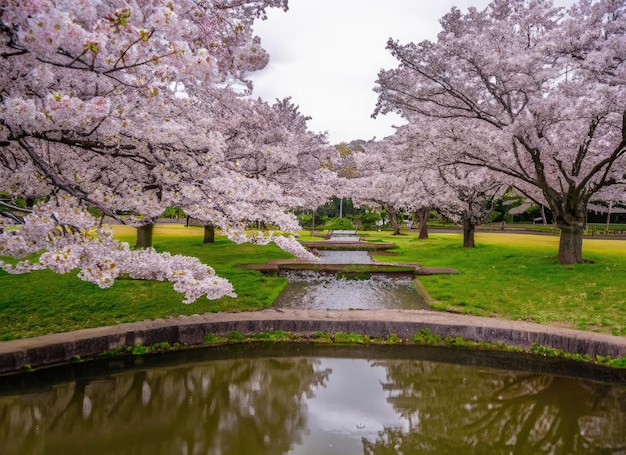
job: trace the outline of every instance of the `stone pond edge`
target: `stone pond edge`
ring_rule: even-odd
[[[202,345],[206,336],[212,334],[225,336],[234,330],[245,335],[281,330],[301,336],[312,336],[315,332],[338,333],[356,333],[373,337],[388,337],[391,333],[403,338],[410,338],[424,328],[441,337],[457,337],[478,342],[499,343],[528,350],[534,344],[572,354],[609,356],[613,358],[626,357],[626,337],[549,326],[525,322],[424,310],[287,310],[267,309],[263,311],[231,313],[213,313],[144,321],[0,342],[0,373],[9,373],[66,363],[78,358],[90,358],[107,351],[122,347],[140,345],[147,346],[161,342]]]

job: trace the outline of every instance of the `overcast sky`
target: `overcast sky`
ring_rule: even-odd
[[[299,106],[302,114],[313,117],[307,124],[313,132],[328,132],[331,145],[356,139],[382,138],[393,133],[392,125],[403,123],[399,117],[388,115],[371,118],[377,97],[373,90],[379,69],[390,69],[398,65],[385,48],[387,40],[391,37],[404,43],[435,39],[440,27],[438,20],[455,5],[465,12],[470,5],[483,10],[491,0],[289,0],[289,12],[270,10],[266,21],[254,23],[255,34],[261,37],[263,47],[270,53],[270,62],[264,70],[251,76],[255,86],[253,94],[269,102],[291,96],[293,102]],[[572,4],[573,0],[556,0],[555,5]]]

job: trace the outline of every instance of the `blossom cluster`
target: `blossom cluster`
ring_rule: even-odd
[[[103,288],[111,287],[118,276],[127,276],[131,278],[172,282],[175,290],[184,294],[184,303],[190,303],[202,296],[212,299],[228,296],[235,297],[232,286],[226,279],[217,276],[212,268],[202,263],[196,258],[157,252],[153,249],[132,250],[127,243],[114,240],[111,229],[98,226],[97,220],[78,207],[72,198],[59,198],[47,203],[39,203],[25,219],[24,225],[4,230],[0,235],[0,256],[11,256],[24,259],[15,264],[0,261],[0,267],[10,273],[22,273],[47,268],[59,274],[79,270],[78,276]],[[33,256],[38,256],[38,261],[33,262]]]

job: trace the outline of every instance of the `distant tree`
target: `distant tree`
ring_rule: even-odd
[[[496,201],[504,192],[505,186],[496,180],[488,173],[474,167],[456,165],[440,168],[440,175],[445,184],[442,189],[439,199],[445,202],[438,206],[440,212],[453,221],[463,226],[463,245],[466,249],[475,247],[475,228],[486,221],[494,209]]]
[[[394,235],[400,234],[402,220],[399,216],[410,204],[413,195],[411,185],[410,173],[405,162],[398,158],[396,144],[390,137],[385,140],[367,142],[364,146],[364,152],[355,154],[356,174],[355,178],[350,179],[350,186],[355,203],[383,209],[388,216]]]

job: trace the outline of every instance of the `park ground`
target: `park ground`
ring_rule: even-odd
[[[459,275],[437,275],[420,277],[420,282],[432,299],[432,309],[455,314],[466,314],[514,321],[535,322],[550,328],[569,328],[623,337],[626,333],[626,294],[622,291],[626,278],[626,240],[585,237],[583,252],[588,263],[564,266],[556,260],[558,237],[554,235],[531,235],[515,232],[477,232],[475,249],[463,249],[461,233],[432,231],[428,240],[418,240],[416,232],[404,230],[400,236],[392,236],[390,232],[361,231],[364,240],[373,242],[392,241],[398,246],[388,253],[375,256],[378,261],[418,263],[424,267],[452,267],[459,271]],[[156,250],[196,256],[216,269],[217,273],[232,282],[239,297],[209,301],[203,298],[189,305],[182,304],[182,296],[174,291],[169,283],[119,279],[112,288],[102,290],[91,284],[80,281],[74,274],[58,275],[45,271],[21,275],[0,274],[0,339],[5,340],[26,338],[87,328],[186,315],[225,312],[255,311],[268,308],[287,283],[284,278],[263,275],[257,271],[238,268],[243,264],[290,258],[275,246],[235,245],[219,234],[214,244],[202,244],[202,228],[171,224],[157,225],[154,241]],[[115,234],[122,240],[133,242],[134,230],[118,226]],[[302,240],[314,239],[303,231]]]

